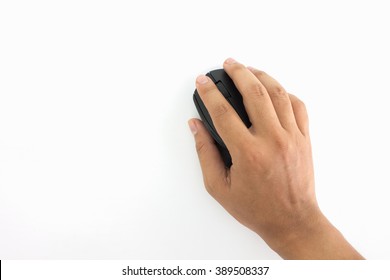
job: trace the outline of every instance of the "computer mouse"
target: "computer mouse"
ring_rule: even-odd
[[[251,124],[243,103],[243,99],[241,94],[235,86],[234,83],[228,75],[223,69],[217,69],[210,72],[206,74],[216,85],[220,92],[234,109],[237,113],[245,125],[249,128]],[[227,148],[222,139],[218,134],[216,129],[210,116],[196,89],[193,95],[193,99],[197,110],[203,123],[214,139],[224,162],[226,167],[230,168],[232,164],[231,156]]]

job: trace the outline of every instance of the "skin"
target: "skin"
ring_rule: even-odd
[[[236,220],[255,232],[276,252],[284,259],[364,259],[361,255],[355,250],[321,212],[316,199],[312,156],[307,113],[304,103],[295,96],[290,94],[274,79],[264,72],[242,64],[230,58],[224,62],[223,67],[234,82],[243,97],[245,107],[252,124],[248,129],[211,80],[207,76],[201,75],[196,79],[196,87],[202,100],[207,108],[215,126],[231,154],[233,164],[229,170],[225,167],[214,141],[201,121],[197,119],[189,119],[189,126],[194,136],[206,189]]]

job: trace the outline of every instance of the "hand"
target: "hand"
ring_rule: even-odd
[[[231,154],[233,164],[230,169],[226,169],[213,139],[200,120],[194,119],[189,121],[190,128],[194,135],[206,189],[231,215],[244,225],[259,234],[271,248],[285,258],[306,259],[319,259],[362,258],[330,223],[320,211],[315,195],[313,166],[307,114],[304,103],[286,91],[277,81],[264,72],[243,65],[231,59],[227,59],[224,64],[224,69],[232,79],[243,97],[245,107],[252,125],[248,130],[239,117],[210,79],[202,75],[197,78],[196,86],[200,96],[208,110],[216,128]]]

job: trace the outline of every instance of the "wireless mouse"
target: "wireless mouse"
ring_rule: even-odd
[[[249,128],[251,125],[250,121],[244,106],[242,96],[226,72],[222,69],[218,69],[208,72],[206,76],[210,77],[217,87],[220,92],[234,109],[240,117],[244,124]],[[220,152],[226,167],[230,168],[232,164],[232,160],[229,152],[221,137],[218,134],[213,123],[211,118],[196,89],[193,95],[193,99],[197,110],[205,126],[208,130],[214,139]]]

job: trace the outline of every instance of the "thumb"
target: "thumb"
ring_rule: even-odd
[[[190,119],[188,122],[191,131],[195,138],[196,148],[200,163],[203,175],[204,183],[207,190],[213,197],[218,194],[222,191],[227,188],[227,170],[224,165],[223,161],[214,141],[214,140],[201,121],[197,119]]]

